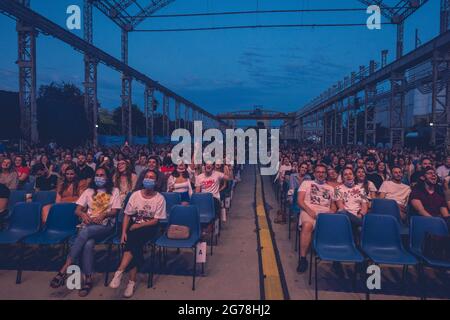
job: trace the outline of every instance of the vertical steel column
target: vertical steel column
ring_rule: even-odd
[[[190,130],[189,129],[188,119],[189,113],[189,108],[186,104],[184,107],[185,108],[184,111],[184,127],[183,125],[184,129]]]
[[[175,101],[175,119],[176,117],[175,124],[175,129],[177,129],[181,127],[181,122],[180,107],[180,103],[179,101]]]
[[[154,88],[150,87],[147,85],[144,92],[146,125],[146,134],[149,140],[149,144],[153,144],[154,140]]]
[[[393,147],[398,146],[403,146],[404,142],[404,119],[403,119],[405,99],[405,82],[406,82],[404,74],[392,74],[390,79],[391,83],[391,99],[389,117],[390,115],[390,142]]]
[[[97,128],[98,122],[98,109],[97,86],[97,70],[98,60],[88,55],[84,55],[84,73],[85,77],[83,85],[84,87],[84,106],[89,128],[89,132],[91,136],[93,146],[97,146],[98,140]],[[92,0],[84,0],[83,20],[84,22],[84,40],[91,44],[93,43],[93,28],[92,5]]]
[[[444,113],[441,117],[442,120],[446,121],[446,122],[441,130],[442,130],[445,136],[445,146],[448,154],[450,151],[450,86],[447,81],[443,81],[444,85],[444,90],[445,100],[443,104],[442,103]],[[450,18],[450,0],[441,0],[440,29],[440,33],[442,34],[449,30]],[[437,83],[435,81],[435,75],[433,75],[433,94],[435,98],[433,98],[433,102],[435,105],[434,110],[436,110],[438,97],[437,98],[438,94],[434,93],[437,87]],[[446,70],[448,70],[450,66],[448,57],[449,53],[445,52],[445,58]]]
[[[165,137],[169,135],[169,129],[170,131],[169,125],[170,121],[169,116],[169,97],[165,94],[164,93],[163,100],[163,136],[165,136]]]
[[[16,25],[16,29],[18,34],[18,58],[17,63],[19,70],[19,101],[21,117],[21,131],[23,139],[35,144],[39,142],[39,138],[37,124],[37,105],[36,100],[37,96],[36,67],[36,38],[38,34],[37,30],[19,20]],[[30,0],[16,0],[25,7],[30,7]]]
[[[397,24],[397,35],[396,54],[396,58],[399,59],[403,56],[404,46],[404,23],[403,21]]]
[[[132,143],[132,78],[126,74],[122,74],[122,93],[121,97],[122,103],[122,132],[123,136],[125,136],[129,143]],[[128,64],[128,31],[123,29],[122,28],[121,35],[121,57],[123,63]]]
[[[364,144],[366,145],[370,144],[375,145],[376,143],[376,121],[375,117],[376,113],[376,104],[375,100],[376,92],[376,85],[372,85],[365,88],[365,101],[364,105],[365,109],[365,116],[364,139]],[[375,72],[375,61],[370,61],[369,72],[370,75]]]
[[[432,98],[432,112],[430,121],[432,125],[431,129],[432,131],[431,143],[436,147],[442,147],[450,151],[450,87],[447,82],[448,81],[443,74],[445,72],[450,69],[450,52],[443,53],[435,52],[433,59]]]
[[[338,100],[336,108],[337,108],[336,119],[336,144],[342,146],[344,143],[343,124],[343,114],[344,104],[343,100]]]
[[[446,32],[449,28],[450,18],[450,0],[441,0],[440,15],[440,33],[442,34]]]

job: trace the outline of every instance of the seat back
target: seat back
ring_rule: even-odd
[[[46,231],[63,232],[69,232],[76,233],[76,227],[79,221],[75,214],[76,204],[74,203],[59,203],[51,206],[45,228]]]
[[[180,205],[181,203],[181,197],[179,193],[173,192],[165,192],[161,194],[164,196],[166,203],[166,213],[167,219],[169,218],[172,208],[176,205]]]
[[[10,195],[8,201],[8,207],[10,211],[12,211],[16,204],[20,202],[24,202],[26,201],[26,197],[27,191],[25,190],[12,190],[10,193]]]
[[[210,193],[194,193],[191,198],[190,203],[190,205],[197,207],[198,212],[200,217],[212,220],[215,218],[215,209],[213,195]]]
[[[29,203],[21,202],[23,203],[18,203],[14,206],[12,214],[10,219],[10,223],[7,230],[15,231],[26,231],[30,233],[39,231],[41,220],[41,211],[42,207],[40,203]]]
[[[400,222],[401,222],[401,218],[399,206],[395,200],[385,199],[373,199],[371,208],[370,213],[381,215],[390,215],[394,217]]]
[[[40,191],[33,194],[33,202],[35,202],[39,203],[43,206],[50,204],[54,204],[56,200],[56,191]]]
[[[422,247],[426,232],[435,235],[447,236],[449,233],[448,227],[443,219],[438,217],[432,217],[414,216],[411,218],[410,231],[410,248],[414,251],[418,253],[422,254]]]
[[[349,218],[345,215],[337,214],[319,214],[317,219],[316,228],[314,235],[314,246],[316,250],[320,250],[320,248],[328,246],[333,247],[339,246],[341,247],[346,246],[350,247],[355,248],[352,230],[351,225]]]
[[[200,238],[200,231],[201,233],[200,224],[200,216],[197,207],[192,205],[186,206],[176,205],[172,208],[169,220],[169,225],[180,225],[189,227],[191,236],[196,239]]]
[[[403,250],[403,246],[401,242],[400,230],[399,223],[395,217],[388,215],[369,214],[364,216],[361,238],[361,245],[363,250],[375,248],[383,248],[387,249],[392,248],[397,248]]]

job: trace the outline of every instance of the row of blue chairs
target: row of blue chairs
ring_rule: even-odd
[[[331,214],[320,214],[317,220],[310,260],[311,260],[309,279],[311,285],[313,249],[315,253],[315,260],[314,264],[315,274],[315,296],[318,300],[318,285],[317,266],[319,261],[354,263],[356,272],[356,264],[367,264],[369,260],[378,265],[403,265],[403,284],[407,274],[409,266],[417,266],[419,271],[419,277],[422,284],[422,298],[426,299],[426,285],[424,267],[441,268],[450,269],[450,263],[427,258],[421,250],[426,233],[441,235],[448,235],[449,233],[446,223],[440,218],[421,217],[417,216],[412,217],[410,227],[410,247],[407,251],[402,244],[400,226],[395,217],[387,215],[372,214],[364,216],[361,237],[360,251],[355,243],[349,218],[345,215]],[[367,300],[369,297],[369,291],[366,292]]]

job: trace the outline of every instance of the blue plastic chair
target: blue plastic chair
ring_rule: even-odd
[[[315,260],[315,298],[318,299],[318,285],[317,266],[320,261],[338,262],[355,263],[355,281],[356,279],[356,263],[364,263],[364,258],[361,253],[357,250],[354,242],[351,224],[349,219],[346,215],[330,214],[319,214],[316,225],[313,242],[314,249],[316,253]]]
[[[33,202],[36,202],[41,203],[42,206],[45,206],[50,204],[54,204],[56,200],[56,191],[40,191],[33,194]]]
[[[375,264],[396,265],[403,265],[403,280],[402,282],[404,285],[408,270],[408,266],[412,266],[417,265],[418,261],[415,257],[404,249],[401,239],[399,223],[395,217],[388,215],[369,214],[364,216],[361,237],[361,246],[362,250]]]
[[[0,244],[14,244],[18,242],[23,239],[23,238],[39,231],[41,220],[41,209],[42,207],[40,203],[28,203],[22,202],[15,205],[13,209],[8,227],[5,231],[0,232]]]
[[[28,182],[26,183],[25,184],[23,190],[27,192],[28,193],[33,193],[34,191],[35,186],[36,178],[35,176],[29,176]]]
[[[211,246],[210,244],[211,250],[211,255],[213,255],[214,237],[215,229],[216,227],[214,222],[216,218],[215,207],[213,195],[210,193],[194,193],[191,198],[190,205],[197,207],[200,217],[200,223],[207,226],[212,225],[211,240],[210,238]],[[217,242],[217,236],[216,238],[216,244]]]
[[[422,282],[423,289],[422,291],[424,300],[426,297],[426,281],[424,269],[425,266],[436,268],[450,269],[450,263],[448,262],[429,258],[423,255],[423,243],[426,233],[429,233],[435,235],[445,236],[449,235],[449,231],[447,225],[443,219],[436,217],[413,216],[411,219],[410,230],[410,251],[420,259],[420,266],[419,271]]]
[[[385,199],[373,199],[371,208],[370,212],[371,214],[386,215],[390,215],[396,218],[399,223],[400,227],[400,235],[409,235],[409,228],[402,223],[399,206],[395,200]]]
[[[192,248],[194,256],[193,273],[193,279],[192,290],[195,290],[195,283],[197,259],[196,260],[197,252],[197,245],[200,241],[201,235],[200,217],[198,209],[194,205],[184,206],[177,205],[173,207],[169,219],[169,225],[180,225],[189,227],[190,231],[190,235],[188,239],[180,240],[169,239],[166,234],[162,235],[155,243],[156,246],[160,248]],[[154,268],[155,246],[152,249],[152,253],[151,260],[152,264],[148,280],[148,286],[149,288],[153,286],[153,272]]]
[[[76,226],[78,223],[78,219],[75,214],[76,204],[72,203],[61,203],[53,205],[50,209],[47,221],[42,230],[38,232],[28,236],[21,240],[22,245],[39,245],[43,246],[63,244],[65,247],[63,251],[65,255],[67,248],[68,239],[77,233]],[[17,283],[21,283],[22,269],[17,269]],[[19,268],[22,264],[22,261],[19,262]]]
[[[179,193],[173,192],[163,192],[165,193],[161,193],[164,197],[166,201],[166,214],[167,218],[165,219],[160,221],[163,227],[166,227],[167,225],[171,210],[175,205],[180,205],[181,203],[181,197]]]
[[[25,202],[26,200],[26,196],[27,192],[24,190],[13,190],[10,192],[10,196],[8,200],[8,207],[10,212],[12,212],[13,209],[16,204],[21,202]]]

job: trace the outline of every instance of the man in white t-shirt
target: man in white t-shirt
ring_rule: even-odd
[[[224,166],[224,173],[218,171],[214,171],[215,167],[213,163],[207,162],[204,167],[204,172],[199,175],[195,177],[195,191],[198,193],[210,193],[213,195],[215,204],[216,216],[220,213],[220,189],[221,181],[230,179],[228,171],[228,167]]]
[[[443,182],[446,178],[446,177],[450,175],[450,156],[447,156],[446,159],[445,164],[444,164],[437,168],[436,172],[438,176],[441,180]]]
[[[381,186],[379,192],[379,199],[386,199],[395,200],[400,208],[400,212],[402,220],[406,220],[406,211],[409,198],[411,192],[411,188],[407,185],[401,182],[403,177],[403,171],[400,167],[394,166],[391,170],[392,175],[392,179],[389,181],[385,181]]]
[[[362,220],[364,216],[368,211],[368,197],[365,190],[363,186],[355,183],[355,177],[352,169],[346,168],[343,172],[343,184],[336,187],[335,192],[336,203],[340,213],[348,216],[353,226],[358,227],[362,226]]]
[[[301,209],[300,220],[301,225],[300,242],[300,257],[297,272],[302,273],[306,271],[308,267],[308,263],[306,257],[311,241],[313,232],[318,213],[334,213],[336,209],[334,201],[334,188],[326,183],[327,171],[327,167],[319,163],[315,168],[314,174],[315,180],[313,181],[304,181],[301,185],[298,191],[298,204]]]

